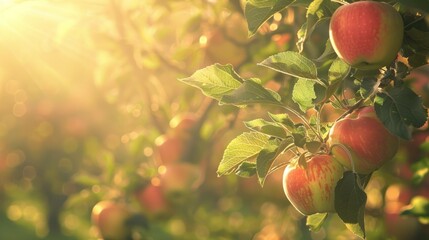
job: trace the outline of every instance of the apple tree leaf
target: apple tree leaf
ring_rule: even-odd
[[[231,104],[237,106],[252,104],[271,104],[275,105],[282,106],[280,96],[276,93],[265,88],[258,83],[253,80],[245,80],[239,87],[232,91],[222,96],[220,100],[220,104]]]
[[[429,4],[428,6],[427,1],[415,0],[399,0],[397,1],[404,5],[408,7],[415,8],[419,10],[423,11],[427,13],[429,13]]]
[[[219,100],[225,95],[233,91],[241,86],[241,84],[244,80],[233,70],[232,65],[225,65],[215,64],[199,70],[198,70],[191,76],[187,78],[183,78],[178,80],[187,84],[200,89],[206,96]]]
[[[223,157],[218,167],[217,172],[218,176],[228,174],[235,168],[244,161],[251,158],[256,156],[264,147],[267,143],[269,139],[268,135],[257,132],[245,132],[240,135],[231,141],[228,145],[224,152]]]
[[[263,119],[259,118],[260,119],[256,119],[249,121],[244,122],[247,128],[275,137],[279,138],[284,139],[288,136],[287,135],[284,128],[278,123],[267,121]]]
[[[401,214],[401,215],[405,215],[418,217],[419,221],[423,223],[424,224],[428,224],[429,222],[429,199],[422,196],[417,196],[412,199],[410,204],[402,209]]]
[[[320,229],[327,218],[328,217],[328,213],[317,213],[307,217],[306,221],[306,225],[311,229],[309,230],[315,232],[318,231]]]
[[[411,139],[411,134],[407,127],[411,125],[416,128],[421,127],[427,120],[427,111],[423,108],[422,101],[411,89],[405,86],[393,88],[386,92],[381,92],[376,95],[374,106],[377,116],[388,130],[394,134],[404,139]]]
[[[291,131],[295,128],[295,124],[291,119],[288,114],[283,113],[279,114],[276,114],[268,113],[270,118],[271,119],[275,122],[282,125],[284,127],[290,131]]]
[[[327,89],[325,98],[330,98],[336,91],[341,84],[343,80],[347,77],[350,72],[351,68],[350,65],[349,65],[339,58],[336,58],[332,63],[328,71],[328,77],[329,85]]]
[[[301,28],[301,34],[299,34],[299,38],[297,44],[300,53],[304,50],[304,45],[306,41],[310,36],[314,30],[318,22],[320,17],[322,16],[321,11],[320,11],[327,0],[313,0],[309,5],[307,9],[307,13],[306,14],[307,20],[303,26]],[[328,19],[327,19],[328,22],[330,20]],[[322,20],[322,21],[326,21],[327,20]]]
[[[267,144],[260,152],[256,160],[256,166],[258,178],[260,185],[263,186],[268,173],[276,157],[289,147],[292,147],[293,141],[291,137],[281,141],[283,140],[275,139],[269,140]]]
[[[245,161],[240,164],[235,172],[236,175],[244,178],[248,178],[256,174],[256,164],[253,162],[249,162]]]
[[[250,36],[254,35],[260,27],[263,24],[269,19],[276,13],[290,6],[295,5],[307,5],[312,1],[310,0],[261,0],[263,1],[255,0],[251,0],[246,3],[244,11],[245,16],[247,20],[249,32]]]
[[[315,82],[300,78],[295,84],[293,88],[292,96],[292,100],[299,105],[299,108],[304,112],[313,107],[314,107],[315,103],[314,102],[317,97],[315,89]]]
[[[364,214],[365,207],[367,196],[365,192],[360,185],[360,180],[358,175],[352,172],[348,171],[344,173],[343,178],[339,180],[335,189],[335,209],[339,216],[349,229],[353,231],[357,235],[363,238],[365,237]]]
[[[274,70],[294,77],[301,78],[311,79],[316,81],[320,81],[317,77],[317,69],[315,64],[311,60],[296,52],[286,51],[287,52],[282,52],[271,56],[260,63],[259,65],[267,67]]]
[[[412,168],[413,174],[412,181],[416,184],[420,184],[429,174],[429,157],[425,157],[416,162],[411,165],[411,170]]]

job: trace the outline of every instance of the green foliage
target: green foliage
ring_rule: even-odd
[[[385,92],[378,93],[375,99],[375,109],[378,117],[389,130],[396,135],[405,139],[410,139],[411,135],[407,128],[411,125],[416,128],[421,127],[427,120],[427,113],[422,104],[421,99],[410,89],[406,87],[397,87]]]
[[[367,200],[367,196],[360,182],[359,175],[352,172],[345,172],[343,178],[339,180],[335,189],[335,208],[339,217],[341,218],[350,230],[360,237],[364,239],[366,235],[365,234],[364,216],[365,206]]]

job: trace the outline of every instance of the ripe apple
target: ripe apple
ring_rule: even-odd
[[[157,186],[150,184],[149,185],[143,188],[138,190],[135,194],[136,198],[142,209],[143,209],[148,213],[151,215],[156,216],[165,214],[169,209],[169,205],[167,200],[160,186]]]
[[[198,119],[196,115],[192,113],[185,113],[183,114],[177,115],[172,118],[169,123],[170,128],[178,135],[189,134],[196,124]]]
[[[353,161],[356,173],[366,174],[370,173],[381,167],[387,161],[393,158],[397,151],[399,146],[399,138],[395,136],[388,131],[377,117],[373,107],[363,107],[353,112],[335,123],[330,130],[327,144],[331,149],[333,156],[343,165],[349,170],[353,170],[351,160]],[[352,159],[349,159],[349,156],[343,147],[347,148]]]
[[[92,210],[92,220],[94,225],[98,228],[99,232],[103,239],[116,240],[128,239],[131,234],[131,230],[126,224],[126,222],[131,215],[126,206],[124,205],[109,201],[101,201],[94,206]]]
[[[173,135],[161,135],[155,139],[155,145],[156,147],[155,152],[155,156],[159,164],[168,164],[176,162],[178,162],[182,156],[185,150],[185,143],[184,139],[180,138],[179,136]]]
[[[287,197],[293,206],[301,213],[305,215],[310,215],[316,213],[331,212],[335,212],[334,202],[335,198],[335,188],[338,181],[343,175],[343,168],[340,163],[338,163],[332,155],[316,155],[307,162],[306,169],[297,165],[288,165],[283,174],[283,188]]]
[[[404,29],[402,17],[392,6],[386,3],[371,1],[359,1],[339,7],[332,16],[329,29],[330,40],[333,47],[338,56],[351,66],[361,69],[377,69],[390,64],[396,58],[402,44]]]
[[[168,195],[178,193],[188,192],[193,190],[199,186],[202,175],[200,168],[196,165],[188,163],[183,163],[180,162],[166,165],[164,171],[160,173],[161,186],[164,192]]]

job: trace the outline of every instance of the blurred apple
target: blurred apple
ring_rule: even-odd
[[[137,200],[141,207],[149,214],[155,216],[162,215],[169,211],[169,205],[167,200],[160,186],[157,186],[150,184],[145,187],[138,190],[135,194]]]
[[[175,134],[180,135],[185,134],[189,134],[195,126],[198,120],[197,116],[195,114],[191,113],[185,113],[174,116],[170,121],[169,124],[170,128],[174,131]]]
[[[131,235],[131,229],[127,226],[126,221],[130,218],[131,214],[125,205],[109,201],[101,201],[94,206],[92,210],[92,222],[97,228],[102,238],[108,240],[120,240],[129,239]]]
[[[155,139],[155,147],[156,145],[155,154],[156,158],[159,164],[170,164],[176,162],[178,162],[181,158],[185,150],[185,144],[184,140],[177,136],[173,135],[161,135]]]
[[[165,168],[160,173],[161,186],[164,192],[168,195],[178,193],[189,192],[195,189],[200,185],[201,181],[202,173],[199,167],[196,165],[188,163],[174,163],[165,166]]]

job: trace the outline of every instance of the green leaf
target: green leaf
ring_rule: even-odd
[[[325,21],[329,21],[329,18],[321,19],[319,19],[323,17],[323,13],[321,10],[326,0],[313,0],[309,6],[308,5],[306,16],[307,20],[305,24],[301,27],[299,35],[299,39],[297,43],[298,49],[301,53],[304,49],[304,45],[308,38],[309,39],[312,33],[318,24]]]
[[[308,19],[309,15],[316,15],[318,11],[322,8],[323,4],[326,0],[313,0],[313,1],[309,6],[307,10],[307,17]]]
[[[252,80],[246,80],[236,89],[220,98],[220,104],[231,104],[237,106],[252,104],[271,104],[275,105],[282,106],[281,100],[278,94],[265,88]]]
[[[411,165],[411,168],[414,174],[413,173],[412,181],[416,184],[420,184],[426,177],[429,173],[429,159],[428,157],[424,157],[415,163]]]
[[[378,84],[378,82],[377,78],[373,76],[368,76],[370,77],[363,77],[361,81],[360,82],[360,87],[358,91],[362,97],[362,98],[366,98],[370,96],[374,91],[374,87]]]
[[[328,58],[335,57],[336,55],[331,43],[329,39],[326,42],[324,52],[316,59],[314,60],[317,62],[323,62]]]
[[[306,225],[311,229],[309,230],[315,232],[317,231],[321,228],[326,219],[327,219],[328,213],[317,213],[307,217],[306,221]]]
[[[326,94],[325,98],[328,99],[333,95],[341,84],[343,80],[347,77],[350,72],[351,68],[349,65],[339,58],[336,58],[332,63],[328,71],[328,77],[329,85]]]
[[[280,138],[284,139],[288,136],[287,135],[284,128],[282,127],[277,123],[270,122],[260,118],[259,119],[255,119],[250,121],[244,122],[244,123],[249,129],[257,131],[271,136]]]
[[[311,142],[306,142],[305,144],[305,148],[311,153],[315,153],[319,152],[319,151],[323,144],[321,143],[323,142],[315,141],[309,141]]]
[[[217,172],[218,176],[229,174],[233,169],[244,161],[250,158],[254,157],[262,150],[269,140],[269,136],[258,132],[247,132],[243,133],[231,141],[227,147],[224,152],[223,157],[218,167]]]
[[[408,7],[415,8],[419,10],[423,11],[427,13],[429,13],[429,8],[428,1],[416,0],[398,0],[400,3]]]
[[[299,105],[299,108],[304,112],[313,107],[315,106],[314,101],[317,97],[315,90],[315,85],[316,83],[307,79],[304,79],[300,78],[295,84],[293,89],[292,96],[292,100]]]
[[[292,132],[292,137],[293,135],[295,145],[301,148],[303,148],[304,147],[306,143],[306,139],[307,133],[306,129],[303,124],[296,124]]]
[[[274,6],[279,0],[248,0],[247,2],[251,4],[256,7],[261,8],[266,7],[270,7],[270,8]]]
[[[245,81],[233,70],[232,65],[225,65],[215,64],[196,71],[191,77],[180,79],[178,80],[187,84],[200,89],[206,96],[219,100],[225,95],[233,91],[241,86],[241,82]]]
[[[293,142],[292,138],[289,138],[283,141],[276,139],[269,140],[267,144],[261,151],[258,156],[256,160],[256,166],[258,178],[260,185],[263,186],[268,173],[270,169],[272,164],[277,156],[282,152],[289,146],[290,147]]]
[[[305,78],[314,80],[319,81],[317,77],[317,69],[315,64],[311,60],[296,52],[286,51],[287,52],[282,52],[275,55],[271,56],[263,61],[259,65],[267,67],[274,70],[294,77],[301,78]]]
[[[394,88],[387,92],[388,93],[383,92],[376,95],[374,107],[378,117],[387,129],[394,134],[402,138],[407,139],[411,139],[411,134],[408,128],[409,124],[416,128],[423,126],[427,119],[427,113],[422,105],[422,101],[410,88],[403,86]]]
[[[328,79],[330,84],[333,84],[339,81],[341,81],[347,77],[349,73],[351,68],[350,65],[349,65],[339,58],[338,58],[334,60],[329,69],[328,74]]]
[[[344,173],[343,178],[339,180],[335,189],[335,209],[339,216],[343,221],[349,229],[351,229],[354,233],[363,238],[365,237],[364,216],[365,206],[367,198],[366,194],[359,184],[360,180],[358,175],[352,172],[348,171]]]
[[[80,174],[73,177],[73,181],[78,184],[85,186],[92,186],[100,184],[100,179],[96,177],[90,175],[84,174]]]
[[[410,205],[405,207],[402,211],[400,215],[409,215],[413,216],[418,217],[420,222],[424,224],[428,224],[429,222],[429,199],[422,196],[415,196],[411,201]]]
[[[248,178],[256,174],[256,164],[253,162],[249,162],[243,161],[238,167],[235,173],[236,173],[236,175],[244,178]]]
[[[292,131],[295,127],[295,123],[290,119],[289,115],[284,113],[280,114],[276,114],[268,113],[270,118],[275,122],[280,124],[284,126],[284,127],[290,131]]]
[[[362,219],[362,223],[353,223],[355,224],[349,223],[345,223],[346,227],[357,236],[361,238],[361,239],[365,239],[366,237],[366,235],[363,221],[364,217],[364,211],[360,211],[359,214],[360,218]]]
[[[276,13],[282,10],[287,7],[294,2],[293,0],[271,1],[263,0],[265,1],[248,1],[245,6],[244,13],[247,20],[249,32],[250,36],[254,35],[261,25],[264,23]],[[260,4],[255,4],[255,2],[260,2]],[[271,6],[269,2],[271,2]]]

